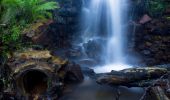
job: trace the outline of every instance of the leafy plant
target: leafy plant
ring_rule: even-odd
[[[131,5],[130,11],[130,15],[131,19],[137,19],[141,18],[141,16],[145,15],[143,14],[148,14],[153,17],[158,17],[162,16],[163,13],[166,8],[166,4],[165,1],[159,0],[134,0],[133,3],[135,3]]]
[[[31,23],[37,20],[43,20],[47,18],[51,18],[52,17],[50,12],[48,11],[50,10],[54,10],[52,9],[58,8],[57,3],[55,2],[48,2],[44,0],[2,0],[2,5],[4,6],[5,10],[5,11],[2,17],[1,22],[4,24],[8,23],[12,21],[16,21],[22,23]]]
[[[164,1],[160,0],[150,0],[149,3],[149,9],[148,7],[149,11],[149,14],[153,16],[153,17],[157,16],[161,16],[164,11],[165,11],[166,7],[166,5]]]
[[[18,49],[20,49],[21,45],[23,44],[21,40],[21,34],[25,28],[29,28],[31,24],[32,24],[38,21],[43,21],[52,18],[52,13],[50,12],[54,9],[58,8],[58,6],[57,2],[48,1],[44,0],[0,0],[0,52],[1,50],[0,54],[6,55],[11,51]]]

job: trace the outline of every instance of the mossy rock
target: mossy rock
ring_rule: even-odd
[[[26,60],[31,59],[48,59],[52,57],[52,54],[51,56],[50,51],[46,50],[27,50],[29,51],[18,52],[14,53],[13,57],[16,59],[24,59]]]

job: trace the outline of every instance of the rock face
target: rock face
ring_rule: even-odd
[[[90,40],[86,43],[83,45],[85,53],[87,54],[88,58],[93,59],[98,63],[100,63],[102,60],[102,56],[104,55],[101,55],[103,51],[104,47],[104,44],[103,43],[107,42],[101,39],[93,39],[95,40]]]
[[[137,25],[134,32],[134,51],[141,55],[142,62],[140,63],[144,63],[148,65],[165,64],[169,63],[170,61],[170,26],[170,20],[165,17],[166,18],[154,19],[151,21],[142,25]]]
[[[56,48],[69,48],[71,47],[71,43],[76,39],[77,39],[79,29],[80,29],[79,21],[79,17],[81,12],[81,7],[82,1],[80,0],[57,0],[57,1],[59,4],[60,8],[54,11],[53,10],[53,14],[54,20],[49,20],[43,23],[37,23],[30,29],[25,31],[27,39],[28,38],[32,38],[30,39],[33,40],[34,44],[39,44],[45,46],[43,47],[53,48],[54,50],[54,46]]]
[[[2,80],[0,80],[0,95],[3,91],[3,89],[4,85]]]
[[[25,50],[27,51],[20,52],[16,52],[8,62],[8,65],[11,71],[12,80],[11,81],[14,87],[13,91],[20,95],[19,97],[24,96],[26,96],[30,98],[44,98],[48,96],[52,97],[53,99],[57,98],[61,95],[62,91],[64,85],[70,83],[79,83],[83,81],[83,75],[81,71],[80,66],[74,63],[69,62],[66,60],[62,60],[61,58],[52,56],[49,51]],[[64,81],[68,78],[67,82]]]
[[[140,24],[144,24],[152,20],[151,16],[150,18],[146,13],[140,20],[139,22]]]
[[[54,15],[55,23],[51,24],[49,33],[52,33],[53,35],[52,40],[54,40],[56,48],[57,47],[62,48],[66,48],[71,47],[71,43],[76,39],[77,39],[79,35],[78,32],[80,28],[79,21],[79,19],[81,11],[82,0],[58,0],[60,7],[60,9],[56,10],[54,13]]]
[[[60,69],[61,72],[65,72],[64,81],[66,83],[78,83],[83,81],[83,74],[82,73],[79,65],[74,63],[69,63],[68,62],[67,67],[64,67]]]

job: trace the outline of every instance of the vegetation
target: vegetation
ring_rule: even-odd
[[[154,17],[157,16],[161,16],[164,11],[165,11],[166,7],[166,5],[164,1],[160,0],[150,0],[148,1],[149,5],[148,8],[149,10],[149,14]]]
[[[158,0],[135,0],[134,3],[131,8],[130,13],[131,15],[129,16],[133,19],[138,19],[138,17],[140,17],[147,13],[148,14],[153,17],[158,17],[162,16],[162,15],[165,10],[167,6],[168,5],[164,2],[166,1]]]
[[[0,42],[0,50],[2,55],[6,56],[10,51],[15,50],[20,48],[22,44],[21,39],[21,34],[25,28],[29,28],[31,24],[32,24],[39,21],[44,21],[44,20],[52,18],[52,15],[51,10],[58,8],[58,6],[57,2],[42,0],[1,0],[0,3]]]

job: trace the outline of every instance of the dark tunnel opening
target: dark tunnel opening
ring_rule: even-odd
[[[47,91],[48,85],[48,76],[44,73],[40,71],[36,70],[30,70],[32,71],[28,71],[25,75],[24,73],[23,80],[23,86],[25,90],[25,92],[31,95],[41,94]]]

